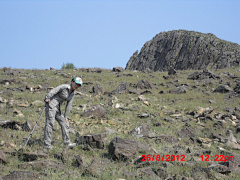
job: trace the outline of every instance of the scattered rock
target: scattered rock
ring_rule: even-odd
[[[114,67],[112,71],[115,72],[123,72],[125,70],[121,67]]]
[[[27,162],[20,164],[19,163],[19,168],[24,169],[32,168],[30,169],[34,170],[39,171],[48,169],[49,170],[59,171],[67,167],[62,163],[54,161],[44,160],[40,160],[38,161]]]
[[[19,130],[20,122],[19,121],[11,120],[6,120],[4,121],[0,121],[0,126],[2,126],[4,128],[8,128],[16,130]]]
[[[24,158],[25,161],[34,161],[38,159],[39,158],[44,159],[48,158],[48,155],[44,153],[39,153],[31,152],[27,152],[22,154]]]
[[[149,114],[145,113],[141,114],[139,114],[138,117],[142,118],[146,118],[150,116]]]
[[[140,137],[147,136],[150,130],[150,126],[148,125],[144,125],[142,126],[136,127],[128,133],[135,137]]]
[[[25,131],[31,131],[33,129],[34,125],[32,122],[32,120],[31,122],[28,118],[26,122],[26,123],[23,124],[22,129]]]
[[[140,89],[154,89],[154,86],[150,81],[143,79],[141,80],[137,83],[137,88]]]
[[[105,115],[106,111],[107,110],[100,105],[95,105],[86,110],[80,115],[83,117],[90,117],[94,116],[103,117]]]
[[[9,172],[10,174],[3,177],[3,180],[19,180],[32,179],[36,180],[37,179],[43,179],[43,175],[40,174],[35,172],[27,171],[11,171]]]
[[[148,98],[146,98],[142,95],[141,95],[135,100],[140,101],[152,101]]]
[[[235,137],[234,137],[232,133],[230,133],[230,135],[226,143],[227,146],[237,150],[240,150],[240,146],[237,141]]]
[[[76,156],[76,160],[73,164],[73,166],[77,167],[82,170],[83,169],[85,164],[83,160],[83,159],[80,154]]]
[[[81,136],[76,138],[75,141],[75,143],[80,144],[87,144],[94,148],[104,148],[104,138],[106,137],[106,133],[96,133],[98,134],[93,134]]]
[[[109,163],[109,160],[105,159],[106,160],[100,160],[96,158],[94,158],[91,163],[86,169],[85,173],[88,174],[89,174],[95,177],[100,177],[102,173],[104,173],[107,167],[107,163]]]
[[[2,151],[0,149],[0,163],[5,164],[7,164],[8,163],[8,159],[6,154]]]
[[[115,132],[115,130],[105,127],[105,130],[107,134],[114,134]]]
[[[42,107],[46,104],[42,101],[38,100],[35,101],[30,104],[32,106],[38,107]]]
[[[168,71],[168,75],[172,76],[170,75],[174,75],[178,72],[172,67],[170,67]]]
[[[227,85],[221,85],[217,87],[213,92],[224,93],[228,93],[233,91],[233,89]]]
[[[178,136],[182,138],[183,137],[195,137],[195,134],[193,130],[189,127],[186,126],[184,127],[179,131],[177,132]]]
[[[115,137],[110,143],[109,148],[109,154],[113,159],[114,160],[122,160],[124,161],[135,158],[137,153],[137,151],[148,151],[149,149],[148,145],[144,143],[136,142],[138,141],[133,141],[125,139],[119,137]]]
[[[16,109],[14,109],[13,112],[17,117],[24,117],[24,116],[20,110]]]
[[[169,93],[174,94],[179,94],[186,93],[187,92],[187,88],[183,86],[179,87],[175,88],[177,89],[173,89],[169,90]]]
[[[113,91],[112,92],[113,94],[117,93],[115,94],[122,94],[130,92],[129,91],[129,84],[127,83],[123,83],[121,84]]]

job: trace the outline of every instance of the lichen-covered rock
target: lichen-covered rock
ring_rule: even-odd
[[[154,86],[150,81],[144,79],[140,80],[137,84],[137,88],[140,89],[153,89],[154,87]]]
[[[115,160],[122,160],[124,161],[135,158],[137,154],[138,151],[145,151],[145,152],[149,151],[149,148],[147,144],[136,141],[128,140],[129,139],[124,139],[119,137],[115,137],[110,143],[109,148],[109,155]]]
[[[84,111],[81,115],[83,117],[90,117],[94,116],[103,117],[105,115],[106,111],[106,109],[100,105],[95,105],[93,106],[92,106],[88,109]]]
[[[221,85],[217,87],[213,92],[226,93],[231,92],[234,90],[232,88],[227,85]]]
[[[127,64],[125,69],[134,70],[144,71],[148,69],[155,71],[167,71],[171,67],[177,70],[197,69],[205,69],[209,66],[210,68],[217,69],[226,68],[234,65],[238,65],[240,61],[240,45],[217,38],[216,36],[210,33],[206,34],[198,32],[193,31],[179,30],[175,30],[171,31],[158,33],[152,40],[146,42],[138,54],[137,50],[129,60]]]
[[[127,83],[123,83],[121,84],[113,91],[111,92],[114,94],[122,94],[130,92],[129,91],[129,84]]]

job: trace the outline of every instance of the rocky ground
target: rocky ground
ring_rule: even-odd
[[[111,70],[95,68],[68,70],[56,70],[52,68],[48,70],[31,70],[6,68],[0,69],[0,179],[131,179],[175,179],[179,180],[202,179],[239,179],[240,161],[240,94],[240,72],[239,68],[224,69],[212,72],[208,70],[200,71],[176,71],[172,69],[167,72],[150,72],[146,73],[135,71],[126,71],[122,68],[116,67]],[[70,121],[70,136],[72,142],[76,142],[77,146],[72,149],[67,149],[63,146],[60,127],[56,121],[53,133],[53,144],[55,148],[48,150],[43,150],[43,136],[45,121],[45,113],[41,118],[26,148],[23,147],[44,107],[43,98],[52,88],[64,83],[70,84],[71,78],[79,75],[83,80],[83,87],[77,91],[69,117]],[[61,109],[64,113],[64,104]]]

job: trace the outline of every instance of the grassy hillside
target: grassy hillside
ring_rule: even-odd
[[[79,145],[72,149],[65,149],[62,143],[61,127],[55,122],[53,134],[53,141],[54,149],[47,151],[42,148],[45,120],[45,112],[43,115],[24,152],[47,153],[47,160],[63,162],[63,158],[57,158],[57,153],[61,157],[65,156],[65,170],[50,170],[38,168],[23,168],[19,165],[26,161],[21,155],[17,156],[9,153],[11,151],[16,152],[23,147],[30,132],[8,128],[0,127],[0,150],[8,155],[8,163],[1,165],[0,170],[0,177],[6,177],[10,171],[28,171],[39,173],[43,179],[115,179],[119,178],[126,179],[132,178],[124,175],[124,171],[136,173],[138,179],[147,179],[152,178],[140,168],[136,167],[134,161],[143,154],[160,155],[187,154],[184,162],[177,161],[167,162],[172,165],[165,166],[166,161],[153,162],[149,161],[150,165],[143,166],[164,167],[170,177],[177,179],[182,177],[199,179],[195,175],[196,169],[207,168],[214,162],[201,160],[200,156],[207,150],[211,151],[210,156],[221,155],[231,153],[240,156],[240,151],[228,146],[224,143],[212,138],[213,133],[219,135],[223,140],[228,138],[231,131],[239,144],[240,134],[236,132],[240,119],[233,115],[228,115],[227,109],[235,109],[239,106],[240,98],[227,98],[225,93],[216,93],[212,92],[221,84],[230,84],[231,89],[235,87],[237,79],[230,76],[240,77],[240,71],[236,68],[218,70],[212,72],[220,77],[220,79],[213,79],[209,82],[187,79],[188,75],[196,71],[178,71],[178,74],[166,79],[167,72],[159,72],[145,73],[134,71],[113,72],[107,69],[101,69],[101,73],[95,69],[60,70],[52,70],[0,69],[0,79],[2,83],[0,87],[1,96],[0,111],[0,121],[15,120],[23,124],[28,118],[34,125],[43,110],[44,104],[32,105],[33,102],[38,100],[42,101],[51,87],[55,87],[61,84],[70,84],[72,78],[76,76],[83,77],[83,87],[77,91],[69,117],[71,127],[76,130],[76,134],[70,133],[71,141],[75,141],[76,137],[93,133],[105,132],[108,127],[116,132],[107,135],[103,149],[93,148],[89,151],[83,150],[84,145]],[[152,149],[147,152],[138,153],[136,157],[125,162],[112,160],[108,155],[108,147],[112,139],[116,136],[131,140],[147,143]],[[97,84],[103,86],[106,92],[112,92],[122,83],[129,83],[129,90],[136,89],[137,83],[143,79],[150,81],[156,87],[142,96],[150,100],[142,101],[136,100],[141,94],[115,94],[109,95],[109,93],[95,95],[92,91],[92,87]],[[159,136],[164,135],[175,138],[174,142],[166,141],[160,138],[144,137],[140,138],[134,137],[128,133],[136,127],[149,124],[150,132],[154,132]],[[94,177],[85,171],[90,164],[94,158],[109,160],[110,165],[98,177]],[[238,171],[230,169],[230,173],[222,173],[214,169],[209,173],[199,173],[198,177],[203,176],[207,179],[240,179]],[[106,109],[105,117],[80,117],[84,110],[99,103]],[[190,127],[195,135],[195,142],[190,141],[190,137],[181,136],[177,133],[185,127]],[[198,111],[200,107],[207,108],[211,106],[214,110],[207,116],[195,117],[191,114]],[[75,156],[80,154],[84,161],[84,168],[79,169],[71,165],[76,161]],[[178,94],[172,94],[168,91],[184,84],[187,89],[186,93]],[[208,138],[212,142],[203,144],[199,138]],[[143,118],[138,116],[146,112],[149,117]],[[13,78],[14,82],[6,84],[3,80],[8,82]],[[225,115],[220,119],[216,118],[220,114]],[[223,121],[221,125],[216,124],[219,120]],[[61,108],[64,113],[65,107],[64,103]],[[121,108],[115,108],[117,102]],[[161,95],[160,91],[166,92]],[[142,88],[141,92],[146,91]]]

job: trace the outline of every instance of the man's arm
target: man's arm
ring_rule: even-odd
[[[66,108],[65,107],[65,112],[64,116],[67,121],[67,118],[70,112],[72,105],[72,101],[73,103],[74,95],[71,100],[67,101]]]
[[[50,91],[47,95],[46,94],[45,100],[49,99],[49,101],[51,97],[52,97],[59,92],[64,88],[64,85],[60,85],[58,86]]]

